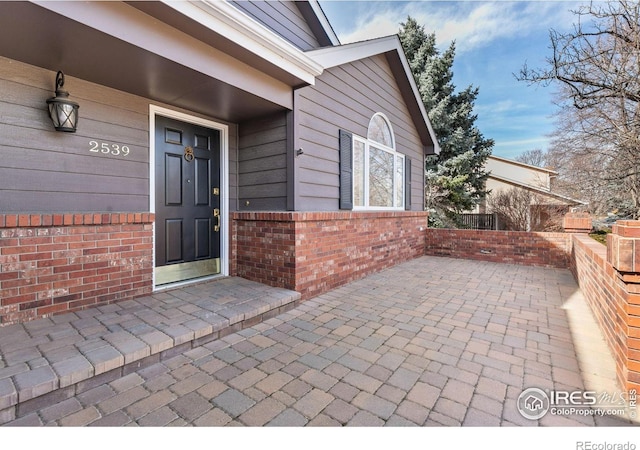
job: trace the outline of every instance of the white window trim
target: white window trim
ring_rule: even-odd
[[[371,125],[376,117],[381,117],[387,125],[389,127],[391,140],[392,142],[392,147],[384,147],[394,152],[396,147],[395,134],[391,122],[385,114],[381,112],[376,112],[371,118],[368,126],[367,135]],[[375,142],[374,140],[369,142]],[[382,143],[378,145],[383,145]]]
[[[354,178],[353,187],[353,200],[354,198],[353,210],[368,211],[397,211],[405,209],[406,195],[404,184],[406,173],[404,173],[405,167],[405,155],[396,151],[392,148],[383,145],[375,141],[358,136],[354,134],[352,140],[352,148],[355,149],[356,140],[364,145],[364,173],[365,175],[363,195],[365,206],[355,205],[355,192],[356,184]],[[378,149],[389,153],[393,155],[393,199],[394,207],[374,206],[369,206],[369,151],[372,146]],[[402,193],[402,198],[400,206],[396,204],[397,199],[396,192],[396,177],[398,161],[398,157],[402,160],[403,179],[401,183]],[[352,168],[355,173],[355,150],[352,153]],[[392,131],[392,141],[395,143],[395,138]],[[381,113],[377,113],[383,116]]]

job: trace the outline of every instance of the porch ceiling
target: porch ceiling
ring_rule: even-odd
[[[208,55],[205,47],[198,53],[174,59],[118,38],[43,7],[28,2],[0,2],[0,55],[54,71],[62,70],[68,75],[213,117],[232,122],[239,122],[250,117],[257,117],[288,108],[290,86],[256,70],[252,74],[247,64],[236,60],[214,49]],[[210,71],[224,71],[228,78],[226,83],[206,72],[213,64],[206,60],[207,55],[213,62],[217,57],[221,63]],[[135,20],[142,21],[155,19],[127,5],[120,5],[121,10],[128,8]],[[191,37],[180,35],[180,46],[203,43]],[[186,64],[189,57],[195,58],[206,56],[200,61],[201,67]],[[237,86],[249,87],[254,84],[261,95],[257,95]],[[154,28],[161,29],[168,25],[155,21]],[[233,77],[233,71],[242,71],[244,75]],[[238,79],[237,85],[230,84],[234,78]],[[180,48],[166,50],[168,54]]]

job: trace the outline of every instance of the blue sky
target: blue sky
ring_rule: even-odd
[[[576,18],[571,11],[581,3],[573,1],[382,1],[370,0],[352,1],[320,0],[320,3],[342,44],[398,33],[401,24],[409,15],[425,26],[426,32],[435,32],[438,46],[443,49],[456,41],[456,54],[454,66],[454,83],[459,91],[471,84],[481,90],[474,110],[478,117],[477,125],[484,136],[495,140],[494,155],[512,158],[527,150],[538,148],[546,150],[548,145],[548,134],[554,130],[552,114],[557,110],[553,103],[554,87],[531,86],[513,77],[525,63],[532,67],[542,67],[546,57],[551,56],[549,30],[569,31]]]

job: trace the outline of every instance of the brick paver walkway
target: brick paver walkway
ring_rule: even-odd
[[[143,426],[185,425],[210,426],[240,425],[263,426],[346,425],[350,426],[459,425],[618,425],[626,422],[611,418],[547,416],[536,422],[523,418],[516,409],[516,400],[524,388],[585,389],[563,304],[579,290],[569,271],[427,257],[423,257],[371,276],[305,302],[294,309],[269,320],[116,379],[106,380],[85,392],[15,420],[7,425],[125,426],[135,424]]]

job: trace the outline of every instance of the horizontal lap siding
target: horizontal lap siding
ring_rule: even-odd
[[[414,162],[412,166],[412,209],[422,209],[424,198],[423,159],[423,147],[385,56],[377,56],[326,70],[317,80],[315,86],[302,88],[296,92],[297,134],[295,148],[303,148],[304,154],[296,159],[297,200],[296,210],[338,210],[339,180],[338,130],[343,129],[365,138],[369,121],[376,112],[383,112],[390,120],[394,131],[397,151],[410,157]]]
[[[0,58],[0,121],[0,208],[3,212],[22,211],[54,212],[59,211],[148,211],[149,199],[148,103],[143,99],[84,81],[67,77],[64,88],[70,92],[70,98],[80,104],[78,129],[76,133],[55,132],[48,116],[46,100],[54,95],[53,90],[55,73],[4,58]],[[90,141],[129,146],[130,152],[127,157],[90,153]]]
[[[296,5],[294,1],[243,1],[230,2],[239,9],[297,47],[303,50],[311,50],[320,46],[317,40]]]
[[[245,210],[287,210],[287,132],[286,113],[282,112],[269,117],[242,123],[239,127],[238,180],[239,210]]]
[[[56,132],[48,115],[46,100],[54,95],[53,88],[56,73],[33,66],[0,57],[0,172],[0,212],[40,212],[149,211],[149,103],[186,113],[189,112],[147,99],[67,76],[64,88],[70,92],[70,98],[80,104],[78,129],[76,133]],[[237,204],[237,125],[229,124],[229,167],[230,205]],[[128,158],[89,152],[91,140],[111,144],[126,145],[131,149]]]

